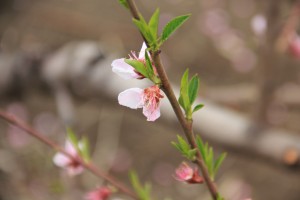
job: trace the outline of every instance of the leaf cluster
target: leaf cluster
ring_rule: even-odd
[[[137,27],[147,42],[151,51],[157,51],[164,42],[190,17],[190,14],[176,17],[167,23],[163,29],[163,30],[160,36],[158,33],[158,26],[159,24],[160,10],[158,9],[157,8],[151,17],[148,23],[146,21],[142,15],[139,15],[139,20],[133,18],[133,22]]]
[[[142,185],[140,181],[136,172],[135,171],[131,171],[129,174],[130,180],[132,185],[140,200],[149,200],[151,199],[150,195],[151,191],[151,185],[148,183],[147,183],[144,185]]]
[[[181,154],[188,159],[192,161],[194,161],[196,158],[196,151],[198,150],[194,149],[191,149],[190,145],[185,141],[186,140],[181,137],[182,136],[177,135],[177,139],[178,141],[177,143],[173,141],[170,143],[177,149],[178,149]]]
[[[197,136],[196,139],[196,141],[198,148],[199,149],[204,162],[207,168],[211,179],[214,180],[215,176],[217,173],[220,167],[226,156],[226,153],[223,153],[215,159],[214,156],[214,152],[213,148],[209,146],[207,142],[205,144],[200,137],[201,136]]]
[[[184,109],[186,116],[187,119],[192,119],[192,114],[200,109],[205,105],[201,104],[196,105],[192,110],[192,106],[196,99],[198,94],[199,86],[199,79],[198,75],[194,75],[189,81],[189,69],[187,69],[184,73],[181,80],[180,95],[178,101],[181,107]]]
[[[211,179],[214,180],[215,176],[217,173],[220,167],[226,156],[226,153],[222,153],[216,160],[214,157],[214,153],[213,148],[208,145],[208,143],[204,144],[200,136],[196,136],[196,141],[197,147],[200,152],[205,165],[207,168]],[[178,142],[171,142],[172,145],[185,157],[189,160],[191,161],[195,161],[196,157],[197,149],[192,149],[191,147],[186,140],[181,137],[181,136],[177,135],[177,138]]]
[[[90,151],[90,145],[88,140],[85,136],[81,138],[81,140],[78,139],[76,135],[71,128],[67,128],[67,135],[68,139],[72,144],[81,157],[85,162],[89,162],[91,160]]]

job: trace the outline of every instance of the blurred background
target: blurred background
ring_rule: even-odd
[[[93,158],[95,163],[128,184],[128,170],[136,169],[142,181],[152,182],[154,199],[210,199],[205,186],[181,184],[173,179],[174,171],[183,159],[170,143],[181,130],[169,108],[163,110],[161,118],[154,123],[147,122],[141,112],[118,106],[117,94],[128,87],[142,87],[141,81],[126,82],[111,72],[111,60],[126,57],[131,50],[138,52],[143,41],[132,23],[129,13],[115,1],[92,0],[0,0],[0,108],[19,117],[60,144],[64,145],[66,125],[72,127],[78,135],[87,135],[92,142]],[[189,1],[179,0],[151,1],[141,0],[136,3],[147,19],[158,6],[161,11],[160,29],[175,16],[191,13],[192,17],[162,48],[163,62],[174,86],[178,87],[181,76],[186,68],[200,76],[200,100],[208,103],[203,109],[204,114],[195,121],[196,132],[204,135],[217,152],[226,151],[228,155],[216,180],[222,194],[229,200],[242,200],[250,197],[256,200],[300,200],[300,173],[299,169],[300,139],[299,135],[300,127],[300,40],[297,34],[299,27],[300,7],[298,2],[291,0],[266,1],[252,0],[197,0]],[[52,159],[55,152],[18,129],[0,120],[0,200],[82,199],[85,193],[103,182],[87,172],[75,178],[71,178],[53,164]],[[112,199],[130,199],[122,194],[115,194]],[[202,127],[197,120],[204,122]]]

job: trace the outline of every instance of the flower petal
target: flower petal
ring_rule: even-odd
[[[60,167],[65,167],[70,163],[70,159],[68,157],[61,153],[58,153],[54,156],[53,161],[55,164],[56,165]]]
[[[143,109],[143,114],[147,117],[147,121],[154,121],[160,117],[160,109],[158,105],[157,108],[155,110],[149,109],[149,107],[144,106]]]
[[[67,167],[67,172],[69,176],[73,176],[81,174],[84,170],[85,169],[81,166],[74,167],[70,166]]]
[[[139,76],[134,70],[134,68],[125,62],[124,58],[120,58],[122,59],[117,59],[113,61],[111,65],[112,65],[112,71],[121,77],[126,80],[131,79],[139,78]]]
[[[184,181],[182,182],[188,181],[193,178],[194,173],[193,169],[188,165],[184,162],[182,162],[180,166],[177,168],[175,172],[176,174],[175,178],[179,181]]]
[[[118,97],[119,104],[130,108],[133,109],[141,108],[143,104],[142,100],[143,90],[144,89],[136,88],[130,88],[120,93]]]
[[[75,156],[78,154],[76,149],[72,143],[68,140],[66,140],[65,147],[65,149],[70,155]]]
[[[142,59],[144,60],[145,58],[145,52],[147,48],[146,44],[144,41],[143,44],[139,54],[139,57],[137,58]]]

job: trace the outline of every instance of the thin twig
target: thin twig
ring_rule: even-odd
[[[210,178],[208,171],[203,161],[200,151],[198,150],[192,126],[192,120],[186,119],[181,109],[173,90],[169,80],[162,64],[160,56],[161,50],[154,51],[156,52],[151,52],[151,56],[160,78],[162,83],[162,88],[164,92],[168,98],[177,117],[184,131],[185,135],[189,142],[192,148],[197,149],[197,157],[196,162],[199,166],[208,188],[214,200],[217,200],[218,196],[217,188],[214,183]],[[135,4],[134,0],[127,0],[129,9],[132,15],[135,19],[139,20],[139,12]],[[142,35],[146,44],[148,43]]]
[[[98,168],[91,162],[87,163],[80,159],[74,157],[70,154],[63,148],[48,138],[43,134],[42,134],[21,120],[14,116],[8,113],[1,111],[0,112],[0,118],[4,119],[4,120],[13,125],[14,125],[23,130],[33,137],[45,144],[51,148],[63,154],[73,160],[74,160],[79,163],[86,169],[92,173],[96,176],[106,180],[107,181],[121,191],[134,199],[140,199],[133,192],[120,182],[116,180],[108,174],[102,171]]]

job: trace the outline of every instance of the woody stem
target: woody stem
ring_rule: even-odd
[[[156,51],[151,53],[151,56],[160,78],[162,83],[162,89],[168,98],[173,109],[188,141],[192,148],[197,149],[196,156],[197,157],[196,162],[200,169],[205,180],[205,182],[210,192],[210,193],[214,200],[217,200],[218,196],[218,192],[215,184],[210,177],[207,169],[203,161],[203,159],[195,141],[195,138],[192,126],[193,122],[192,120],[187,119],[181,109],[173,90],[167,75],[164,69],[165,69],[162,63],[160,56],[161,50]],[[128,6],[130,11],[132,15],[136,20],[140,20],[139,16],[139,12],[135,4],[134,0],[127,0]],[[148,47],[149,47],[147,40],[142,36]]]

